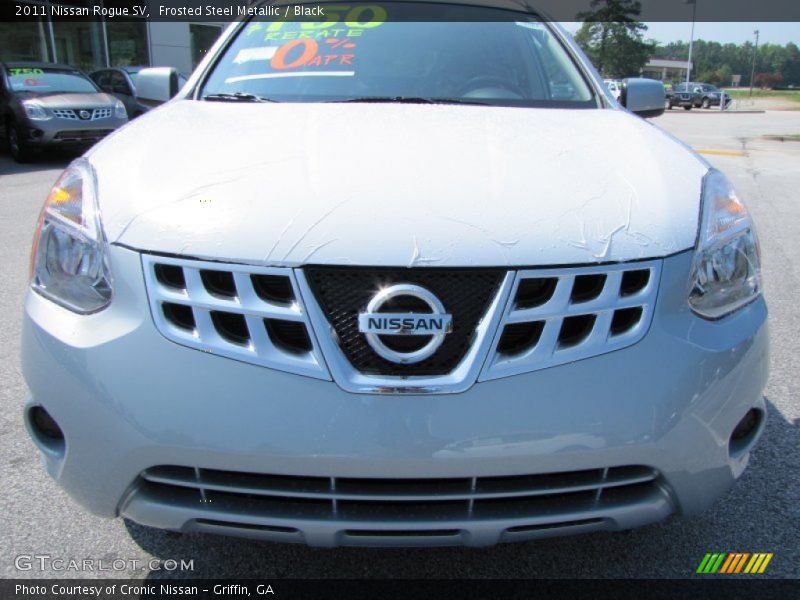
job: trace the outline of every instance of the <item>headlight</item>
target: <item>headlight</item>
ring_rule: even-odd
[[[33,120],[47,120],[51,118],[44,107],[38,103],[30,101],[27,101],[22,103],[27,117]]]
[[[99,311],[110,303],[112,295],[112,284],[109,262],[98,210],[94,172],[88,161],[82,158],[75,161],[66,169],[50,192],[42,211],[34,238],[31,260],[31,285],[35,291],[70,310],[83,314]]]
[[[711,169],[704,178],[703,186],[700,233],[692,271],[689,304],[694,312],[707,319],[719,319],[753,301],[761,292],[760,252],[753,222],[744,204],[727,178],[719,170]]]
[[[124,105],[121,101],[117,100],[114,109],[114,113],[116,118],[122,118],[127,119],[128,115],[126,109]]]

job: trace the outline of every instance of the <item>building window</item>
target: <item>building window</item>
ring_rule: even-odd
[[[215,42],[221,33],[222,27],[214,25],[205,25],[191,24],[190,29],[192,60],[192,68],[194,69],[205,56],[208,51]]]
[[[148,48],[147,25],[144,21],[138,22],[118,22],[106,21],[106,28],[110,66],[146,66],[150,64],[150,60]]]
[[[0,61],[49,61],[51,57],[48,51],[48,25],[41,17],[36,22],[0,22]]]
[[[58,63],[66,63],[89,72],[106,66],[105,46],[102,33],[102,23],[94,22],[72,22],[53,20],[52,25],[57,59]]]

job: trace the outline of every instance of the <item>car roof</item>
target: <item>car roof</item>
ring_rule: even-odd
[[[2,63],[9,68],[45,68],[69,70],[80,71],[78,68],[71,65],[66,64],[36,61],[7,61]]]
[[[105,67],[92,71],[92,74],[108,71],[123,71],[132,74],[136,73],[148,67],[144,66],[115,66],[111,67]]]

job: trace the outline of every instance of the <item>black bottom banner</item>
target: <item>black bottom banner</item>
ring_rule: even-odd
[[[391,599],[420,600],[445,598],[507,600],[536,600],[547,598],[635,599],[640,600],[699,598],[800,598],[800,580],[734,579],[662,580],[340,580],[303,580],[295,579],[253,580],[130,580],[96,579],[74,580],[39,579],[35,580],[0,580],[0,599],[7,600],[50,598],[54,600],[75,600],[94,599],[105,600],[208,599],[212,598],[229,599],[360,599],[378,600]]]

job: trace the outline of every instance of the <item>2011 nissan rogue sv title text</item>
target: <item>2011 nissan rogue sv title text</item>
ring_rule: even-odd
[[[517,2],[462,2],[330,5],[324,22],[243,20],[230,26],[175,100],[125,126],[68,167],[48,196],[35,237],[23,329],[23,368],[30,392],[23,414],[48,471],[75,499],[93,513],[172,530],[212,532],[318,545],[483,545],[562,534],[630,528],[705,510],[740,477],[764,425],[768,338],[756,235],[748,210],[725,176],[679,142],[617,103],[567,33]],[[631,111],[655,94],[653,115],[665,109],[662,86],[630,79],[621,99]],[[140,73],[140,87],[168,85],[160,70]]]

